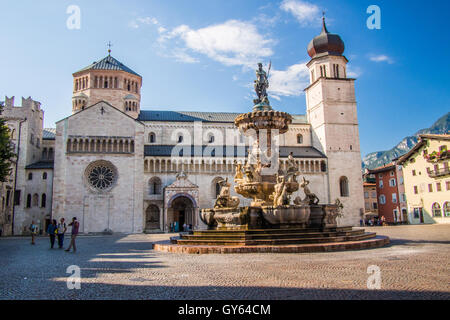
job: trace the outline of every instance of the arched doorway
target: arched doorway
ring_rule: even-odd
[[[169,217],[168,221],[171,226],[172,231],[175,232],[183,231],[183,225],[185,224],[192,227],[195,225],[194,215],[195,213],[195,206],[192,200],[185,196],[179,196],[173,200],[169,209]]]
[[[149,205],[146,210],[146,213],[145,218],[146,216],[145,225],[145,230],[160,229],[160,211],[157,205]]]

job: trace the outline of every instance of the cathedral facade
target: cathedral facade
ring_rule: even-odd
[[[56,129],[35,129],[41,142],[33,157],[31,152],[18,169],[17,180],[22,191],[17,194],[20,201],[15,200],[15,213],[14,234],[24,233],[32,219],[42,220],[77,217],[80,222],[80,233],[108,232],[140,233],[145,232],[166,232],[179,229],[185,224],[197,228],[205,227],[199,218],[199,209],[212,207],[220,190],[219,182],[224,179],[233,181],[236,163],[245,163],[251,141],[235,129],[234,120],[239,114],[216,112],[183,112],[140,109],[142,77],[110,55],[73,74],[72,115],[56,123]],[[311,41],[307,49],[311,59],[307,66],[310,70],[310,84],[306,89],[307,115],[295,114],[287,133],[278,137],[278,149],[280,165],[286,167],[289,155],[293,155],[301,176],[310,181],[310,187],[322,203],[332,203],[338,198],[344,206],[344,216],[339,220],[339,225],[357,225],[364,207],[357,114],[353,79],[346,77],[347,59],[343,56],[344,44],[339,36],[328,32],[324,22],[322,33]],[[30,172],[39,177],[45,175],[51,182],[51,192],[43,187],[43,180],[26,180]],[[22,132],[22,141],[31,141],[28,133]],[[250,205],[249,200],[240,197],[241,205]],[[42,196],[44,188],[46,208],[42,207]],[[299,191],[292,195],[304,197],[303,191]]]

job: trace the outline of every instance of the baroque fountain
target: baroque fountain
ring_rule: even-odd
[[[235,163],[234,189],[236,193],[252,201],[249,206],[239,206],[240,198],[231,195],[231,183],[226,179],[220,182],[221,189],[213,208],[200,210],[200,218],[207,226],[208,230],[198,230],[171,239],[171,244],[163,243],[153,244],[156,250],[173,252],[194,253],[294,252],[328,251],[377,247],[388,244],[390,239],[359,229],[355,230],[351,227],[338,227],[337,218],[342,216],[343,206],[337,198],[335,204],[319,204],[319,199],[309,188],[309,182],[305,177],[299,178],[300,173],[292,153],[288,157],[287,166],[281,166],[278,159],[277,136],[286,133],[293,118],[287,113],[272,109],[267,95],[268,81],[267,74],[259,62],[254,85],[257,96],[252,112],[239,115],[235,120],[235,125],[242,134],[253,137],[253,143],[245,163]],[[296,192],[302,187],[305,197],[292,199],[292,194]]]

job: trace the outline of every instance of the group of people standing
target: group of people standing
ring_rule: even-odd
[[[59,223],[54,218],[48,226],[46,231],[50,238],[51,249],[53,249],[57,238],[59,249],[63,249],[65,233],[67,232],[67,226],[64,218],[61,218]],[[67,225],[72,227],[71,234],[71,241],[69,247],[65,251],[69,252],[73,247],[73,252],[76,252],[76,238],[78,234],[79,230],[79,223],[76,217],[73,217],[72,222]],[[38,227],[33,220],[30,226],[31,235],[32,239],[31,244],[35,246],[35,238],[38,233]]]
[[[361,219],[360,221],[360,225],[361,227],[366,226],[385,226],[387,225],[386,220],[384,216],[382,216],[379,218],[374,217],[365,219],[366,220]]]

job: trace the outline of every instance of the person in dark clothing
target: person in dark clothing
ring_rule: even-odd
[[[50,223],[47,229],[47,233],[49,234],[50,238],[51,249],[55,248],[54,247],[56,234],[57,232],[57,221],[53,219],[51,225]]]

